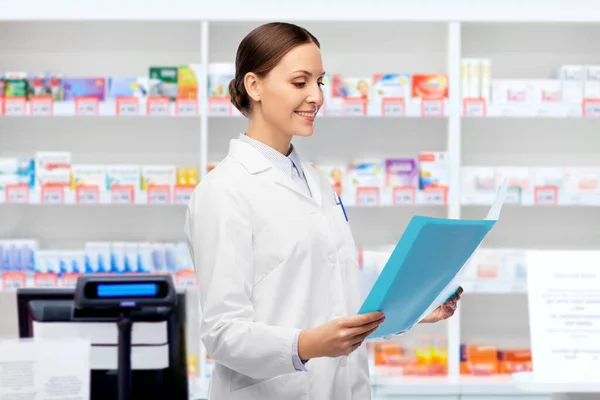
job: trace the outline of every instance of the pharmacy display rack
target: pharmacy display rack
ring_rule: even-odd
[[[267,0],[245,4],[232,0],[203,5],[187,0],[166,5],[148,1],[54,2],[50,9],[40,1],[0,1],[0,71],[53,72],[69,76],[138,76],[146,74],[149,66],[199,64],[199,100],[166,102],[162,99],[66,102],[4,100],[0,120],[0,157],[32,157],[37,151],[70,152],[72,164],[197,166],[202,181],[210,164],[226,155],[228,142],[243,130],[245,119],[209,102],[207,80],[211,63],[233,63],[238,42],[254,27],[264,21],[285,20],[302,24],[320,38],[326,71],[350,77],[371,77],[380,73],[447,75],[448,91],[443,101],[419,103],[410,98],[390,103],[351,104],[337,114],[325,112],[318,118],[314,137],[296,142],[300,153],[320,166],[395,158],[418,158],[422,152],[446,152],[448,192],[424,195],[402,191],[387,204],[374,202],[368,195],[347,208],[356,241],[367,252],[395,243],[414,214],[455,218],[482,218],[498,177],[511,176],[514,190],[497,226],[486,241],[458,313],[450,321],[430,326],[422,325],[398,339],[402,345],[413,349],[425,335],[445,335],[448,352],[447,376],[372,375],[373,388],[376,398],[449,399],[550,399],[553,388],[542,386],[534,394],[507,375],[478,376],[461,374],[460,344],[490,344],[502,349],[529,348],[527,298],[522,279],[517,286],[507,275],[510,255],[532,248],[562,248],[571,250],[597,248],[600,214],[589,209],[600,205],[597,194],[600,163],[599,111],[594,66],[600,65],[600,44],[592,39],[600,34],[600,5],[593,1],[500,2],[422,0],[413,4],[347,1],[342,5],[309,0],[300,7]],[[11,191],[0,194],[0,239],[37,239],[43,249],[80,249],[86,241],[182,241],[187,188],[171,187],[150,193],[137,191],[132,195],[86,192],[84,206],[75,192]],[[204,378],[210,371],[199,342],[190,351],[200,354],[199,375]]]

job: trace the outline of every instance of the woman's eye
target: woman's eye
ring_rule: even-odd
[[[319,87],[320,86],[323,86],[324,84],[324,82],[318,82]]]
[[[306,83],[304,82],[296,82],[292,83],[297,87],[300,88],[304,87]]]

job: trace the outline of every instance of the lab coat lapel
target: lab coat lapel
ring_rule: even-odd
[[[229,156],[236,159],[241,162],[250,174],[262,174],[267,178],[291,191],[314,204],[321,205],[321,191],[318,184],[318,177],[313,176],[313,168],[308,164],[303,162],[302,167],[312,194],[312,198],[306,195],[302,190],[292,179],[279,169],[272,166],[265,157],[248,144],[233,138],[230,142]]]
[[[322,193],[319,176],[317,174],[319,173],[310,163],[306,162],[302,162],[302,167],[305,175],[312,195],[312,199],[318,204],[316,205],[322,206]]]

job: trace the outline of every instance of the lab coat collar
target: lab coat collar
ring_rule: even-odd
[[[230,140],[229,156],[240,162],[246,169],[252,175],[263,173],[267,174],[277,183],[293,191],[304,198],[320,206],[322,201],[320,182],[319,177],[315,175],[317,173],[310,163],[305,162],[301,162],[303,171],[310,189],[312,196],[308,196],[287,176],[284,173],[273,168],[270,162],[259,152],[250,145],[237,139]]]

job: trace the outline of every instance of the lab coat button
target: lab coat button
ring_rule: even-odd
[[[339,365],[343,367],[347,365],[347,356],[343,356],[340,358]]]

